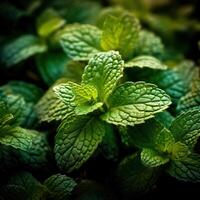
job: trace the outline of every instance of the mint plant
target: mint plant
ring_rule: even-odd
[[[199,58],[199,24],[197,17],[199,13],[197,1],[183,2],[166,1],[122,0],[86,0],[28,1],[21,0],[17,1],[0,1],[0,28],[0,178],[0,200],[10,200],[14,199],[23,200],[52,200],[56,199],[85,200],[92,199],[113,200],[152,199],[163,196],[163,192],[167,188],[169,192],[164,194],[166,198],[171,198],[170,194],[184,196],[188,192],[194,196],[198,196],[198,187],[200,180],[200,158],[199,149],[200,137]]]
[[[99,53],[90,59],[88,65],[86,66],[82,76],[82,80],[80,85],[72,82],[63,83],[53,87],[53,89],[58,98],[65,106],[55,110],[58,114],[62,114],[62,122],[58,129],[58,133],[56,137],[55,152],[57,163],[64,170],[71,171],[80,167],[93,153],[99,144],[101,143],[106,130],[105,126],[109,124],[120,125],[124,126],[128,125],[132,126],[136,124],[142,123],[146,120],[153,117],[157,113],[162,111],[168,107],[171,103],[170,98],[166,93],[154,85],[142,82],[126,82],[118,86],[117,85],[120,79],[123,75],[123,67],[124,63],[118,52],[114,51],[110,51],[106,53]],[[46,110],[47,113],[40,113],[41,117],[46,119],[50,111]],[[38,111],[42,105],[40,102]],[[108,124],[104,124],[105,120]]]

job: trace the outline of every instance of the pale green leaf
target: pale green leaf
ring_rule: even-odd
[[[189,151],[189,149],[186,144],[185,144],[181,142],[177,142],[173,144],[168,148],[168,154],[170,154],[170,158],[173,160],[183,160],[187,159],[188,155],[192,152]]]
[[[60,28],[65,24],[65,19],[61,18],[58,13],[54,10],[50,8],[45,10],[44,10],[41,15],[37,18],[37,31],[39,36],[43,37],[47,37],[54,32]]]
[[[164,70],[167,69],[167,66],[162,63],[161,61],[154,57],[150,56],[138,56],[134,58],[125,63],[124,67],[136,67],[143,68],[147,67],[148,68],[160,70]]]
[[[104,123],[94,118],[84,117],[78,117],[66,120],[64,120],[61,124],[58,129],[58,133],[57,133],[55,142],[56,142],[54,151],[55,151],[56,160],[59,167],[66,172],[70,172],[81,167],[81,165],[87,161],[92,155],[97,148],[103,137],[105,133]]]
[[[138,19],[133,15],[128,13],[124,13],[120,16],[116,17],[108,15],[104,22],[102,36],[101,41],[101,45],[103,49],[107,51],[110,50],[115,50],[119,51],[122,56],[125,57],[129,56],[132,52],[138,39],[139,29],[140,31],[140,25]]]
[[[129,125],[133,126],[133,125],[142,123],[146,120],[153,117],[157,113],[162,111],[166,109],[171,103],[170,97],[162,90],[155,85],[143,82],[138,82],[134,83],[130,81],[119,86],[113,93],[108,100],[109,109],[103,116],[102,114],[102,119],[108,122],[108,123],[112,123],[118,125],[123,125],[121,126]]]
[[[182,181],[199,182],[200,182],[200,156],[197,154],[191,154],[190,156],[185,159],[180,161],[178,160],[172,161],[167,171],[170,175]]]
[[[82,84],[87,84],[92,85],[97,89],[98,93],[98,97],[101,102],[105,102],[106,100],[113,91],[123,74],[123,61],[120,56],[118,52],[114,51],[108,51],[110,52],[96,54],[93,58],[91,58],[89,62],[84,71],[82,78]]]
[[[70,197],[71,193],[76,186],[77,185],[75,181],[71,178],[67,176],[59,174],[56,174],[49,177],[49,178],[44,181],[44,185],[48,188],[48,193],[47,199],[51,200],[49,199],[55,200],[53,199],[61,200],[66,199],[64,200],[70,199]]]
[[[104,104],[100,102],[96,102],[97,96],[98,96],[97,91],[95,87],[91,85],[79,85],[75,83],[71,82],[69,82],[67,83],[58,85],[53,88],[58,97],[62,101],[67,105],[73,109],[74,107],[74,111],[77,115],[81,115],[89,113],[99,108]]]
[[[169,158],[166,156],[160,154],[156,151],[151,149],[143,149],[141,153],[141,160],[144,165],[148,167],[158,167],[158,166],[166,164],[168,161],[169,163]]]
[[[0,58],[1,62],[5,64],[8,68],[9,67],[22,61],[36,54],[45,52],[47,49],[46,44],[34,35],[23,35],[13,41],[12,41],[4,46],[2,48],[0,52]]]
[[[95,26],[89,25],[70,25],[72,26],[68,26],[63,30],[62,30],[59,36],[61,45],[67,56],[73,60],[89,60],[92,56],[100,51],[100,47],[99,40],[100,42],[101,31],[97,28]]]

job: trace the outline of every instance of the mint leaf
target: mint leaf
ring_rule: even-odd
[[[23,165],[28,166],[32,168],[38,168],[45,167],[47,164],[47,159],[49,152],[49,147],[47,141],[46,135],[43,134],[39,132],[32,130],[25,129],[18,127],[10,127],[5,129],[1,129],[0,142],[2,151],[8,151],[6,152],[10,157],[15,156],[17,159],[18,163],[22,163]],[[11,151],[9,150],[9,146],[13,150]]]
[[[135,50],[134,55],[149,55],[157,57],[162,55],[164,52],[164,45],[162,43],[161,39],[152,32],[144,30],[141,30],[139,33],[139,35]]]
[[[195,110],[190,110],[179,115],[173,122],[170,128],[170,129],[174,136],[176,140],[176,141],[180,141],[184,143],[190,145],[188,146],[193,147],[196,143],[200,135],[200,110],[198,109],[193,109]]]
[[[100,102],[96,102],[97,96],[98,96],[97,91],[95,87],[91,85],[79,85],[75,83],[71,82],[69,82],[65,84],[61,84],[53,88],[58,97],[59,98],[67,105],[73,107],[71,108],[76,107],[75,110],[74,110],[77,115],[81,115],[89,113],[99,108],[104,104]]]
[[[89,60],[92,56],[100,51],[100,47],[99,40],[100,42],[101,31],[97,28],[95,26],[89,25],[71,25],[71,26],[64,27],[66,28],[60,33],[59,39],[60,37],[60,42],[63,49],[69,58],[73,60]]]
[[[118,186],[119,184],[119,189],[122,194],[126,197],[133,197],[138,194],[143,194],[149,190],[153,185],[157,179],[159,174],[159,169],[155,167],[156,168],[150,168],[143,165],[138,155],[134,154],[125,158],[119,165],[117,171],[116,176]]]
[[[152,149],[143,149],[141,153],[141,160],[144,165],[148,167],[157,167],[161,165],[166,164],[168,161],[169,163],[169,158],[166,156],[160,154],[156,151]]]
[[[50,8],[45,10],[44,10],[41,15],[37,18],[37,31],[39,36],[43,37],[47,37],[55,31],[62,27],[65,23],[65,20],[60,17],[58,13],[54,10]]]
[[[36,113],[34,109],[34,104],[32,103],[26,103],[23,97],[22,97],[18,95],[7,95],[6,97],[2,97],[2,101],[3,99],[6,103],[8,111],[9,112],[13,114],[14,118],[12,122],[17,125],[21,125],[23,127],[29,127],[33,126],[36,121],[37,118]]]
[[[133,143],[135,146],[141,149],[145,148],[155,150],[161,152],[166,152],[172,143],[173,145],[175,141],[172,134],[169,130],[165,128],[163,124],[159,123],[157,120],[153,119],[149,119],[143,124],[138,125],[133,127],[128,127],[126,135],[127,134],[129,137],[129,142]]]
[[[125,63],[124,67],[136,67],[143,68],[145,67],[153,69],[163,70],[167,69],[167,66],[163,64],[162,63],[161,61],[154,57],[150,56],[138,56],[134,58]]]
[[[12,94],[17,95],[19,95],[23,97],[26,103],[27,102],[36,103],[42,95],[43,93],[43,91],[35,85],[33,85],[33,84],[21,81],[9,81],[8,83],[0,87],[0,90],[6,95]]]
[[[36,111],[38,115],[41,122],[44,121],[50,122],[53,121],[59,121],[64,119],[68,117],[69,116],[73,116],[74,114],[74,106],[71,105],[73,104],[66,104],[61,100],[58,97],[53,90],[53,87],[59,84],[59,83],[66,82],[65,78],[64,80],[60,80],[53,85],[44,95],[37,104],[36,107]]]
[[[123,57],[125,57],[129,56],[132,52],[134,48],[138,38],[138,34],[140,29],[140,25],[138,19],[132,15],[128,13],[124,13],[123,15],[116,17],[108,15],[104,22],[102,36],[101,40],[101,44],[102,48],[106,51],[111,50],[118,50]]]
[[[115,88],[116,86],[123,74],[123,61],[120,56],[118,52],[114,51],[108,51],[110,52],[96,54],[93,58],[91,58],[89,62],[84,71],[82,78],[82,84],[87,84],[92,85],[97,89],[98,93],[98,97],[101,102],[106,102],[106,100]]]
[[[56,136],[56,140],[55,149],[54,148],[57,163],[60,168],[65,171],[70,172],[78,168],[89,159],[96,149],[101,141],[105,133],[104,123],[94,118],[84,117],[78,117],[66,120],[65,119],[58,128],[58,132]]]
[[[43,41],[32,35],[23,35],[11,42],[4,46],[3,47],[0,52],[0,61],[8,67],[9,67],[18,63],[26,59],[31,56],[35,55],[36,54],[45,52],[47,49],[47,48]]]
[[[178,160],[172,161],[168,169],[168,173],[172,176],[180,180],[185,181],[196,182],[200,182],[200,156],[197,154],[191,154],[190,156],[183,160]]]
[[[195,80],[192,86],[188,92],[185,96],[181,97],[180,101],[178,103],[177,107],[177,111],[186,111],[190,109],[197,108],[200,106],[200,94],[199,96],[200,88],[199,90],[200,86],[200,82],[198,79],[196,82]]]
[[[77,185],[75,181],[71,178],[64,175],[58,174],[56,174],[49,177],[49,178],[44,181],[44,185],[48,188],[48,193],[47,199],[58,199],[56,200],[70,199],[70,197],[71,193],[76,186]]]
[[[164,91],[160,89],[155,85],[143,82],[137,82],[135,83],[131,82],[127,82],[116,88],[116,89],[112,94],[108,100],[109,109],[103,116],[102,114],[102,119],[110,123],[123,126],[128,125],[135,126],[133,125],[142,123],[146,120],[153,117],[157,113],[162,111],[166,109],[171,103],[170,98]]]

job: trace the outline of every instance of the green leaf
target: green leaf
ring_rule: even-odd
[[[136,67],[143,68],[145,67],[153,69],[163,70],[167,69],[167,66],[163,64],[162,63],[161,61],[154,57],[150,56],[138,56],[134,58],[125,63],[124,67]]]
[[[102,114],[102,119],[108,122],[108,123],[112,123],[116,125],[123,125],[121,126],[129,125],[134,126],[135,124],[139,124],[150,118],[154,117],[154,113],[155,114],[164,110],[171,104],[170,98],[164,91],[160,89],[155,85],[143,82],[135,82],[137,83],[130,82],[126,82],[118,87],[113,93],[108,100],[109,109],[103,116]]]
[[[132,52],[134,48],[137,41],[140,28],[140,25],[138,19],[132,15],[128,13],[124,13],[123,15],[116,17],[108,15],[104,22],[102,36],[101,40],[101,44],[102,48],[106,51],[111,50],[118,50],[123,57],[125,57],[129,56]]]
[[[33,84],[21,81],[9,81],[8,83],[0,87],[0,91],[1,89],[5,95],[11,94],[18,95],[22,96],[26,102],[29,102],[36,103],[42,95],[43,91],[35,85],[33,85]]]
[[[46,136],[43,134],[33,130],[24,129],[19,127],[9,127],[11,128],[5,130],[1,130],[0,141],[0,145],[5,146],[11,147],[15,150],[15,155],[20,163],[24,164],[33,168],[37,168],[46,166],[47,162],[47,158],[49,151],[49,149]]]
[[[120,79],[123,75],[123,61],[120,56],[118,52],[114,51],[108,51],[110,52],[96,54],[93,58],[91,58],[89,62],[84,71],[82,78],[82,84],[87,84],[92,85],[97,89],[98,93],[98,97],[101,102],[106,102],[106,100],[113,91],[115,88]]]
[[[177,142],[173,144],[168,148],[168,153],[170,154],[170,158],[173,160],[185,160],[191,152],[190,153],[189,149],[186,144],[185,144],[181,142]]]
[[[50,122],[56,120],[54,121],[59,121],[64,119],[70,116],[73,116],[75,107],[70,104],[66,104],[61,100],[58,97],[53,90],[53,87],[57,85],[61,82],[66,82],[65,78],[64,80],[60,80],[57,82],[50,88],[49,89],[40,100],[36,106],[36,110],[38,115],[41,122],[44,121]],[[71,95],[73,95],[72,93],[71,91]]]
[[[4,101],[0,100],[0,129],[4,128],[11,123],[14,117],[11,113],[8,112],[8,109],[6,103]]]
[[[169,128],[171,126],[172,122],[174,119],[174,117],[167,111],[162,112],[155,115],[157,116],[155,116],[156,120],[162,124],[167,128]]]
[[[24,100],[24,98],[18,95],[7,95],[6,97],[2,98],[6,103],[8,108],[8,112],[12,113],[14,117],[13,121],[12,122],[23,127],[29,127],[33,126],[37,119],[36,113],[34,109],[34,104],[32,103],[26,103]]]
[[[31,35],[23,35],[11,42],[4,46],[3,47],[0,52],[0,61],[8,67],[9,67],[18,63],[36,54],[42,53],[46,51],[47,49],[47,48],[43,41],[42,41],[35,36]]]
[[[120,192],[126,197],[132,198],[136,195],[139,194],[143,194],[149,190],[157,180],[159,173],[159,169],[155,167],[156,168],[151,168],[147,167],[142,164],[140,158],[136,155],[132,155],[127,157],[119,164],[117,171],[117,181]]]
[[[147,76],[145,80],[152,83],[157,85],[160,88],[166,91],[166,92],[171,98],[173,103],[176,104],[179,100],[187,91],[188,86],[184,79],[180,73],[174,70],[168,69],[169,70],[160,71],[156,71],[153,73],[147,74]]]
[[[64,120],[58,128],[58,132],[56,136],[55,153],[57,163],[60,168],[65,171],[70,172],[78,168],[90,158],[101,142],[103,137],[105,133],[105,128],[104,123],[94,118],[84,117],[78,117],[66,120]]]
[[[37,18],[37,31],[39,36],[43,37],[47,37],[54,32],[60,28],[65,24],[65,20],[60,17],[58,13],[54,10],[50,8],[45,10],[44,10],[41,15]]]
[[[141,153],[141,160],[144,165],[148,167],[158,167],[158,166],[166,164],[168,161],[169,163],[169,158],[166,156],[160,154],[156,151],[152,149],[143,149]]]
[[[42,78],[47,85],[51,85],[64,74],[66,65],[68,64],[68,59],[64,53],[62,52],[48,52],[48,53],[40,55],[37,56],[37,67],[40,74]]]
[[[197,108],[200,106],[200,88],[199,90],[200,86],[200,81],[198,80],[199,81],[195,81],[192,86],[188,93],[185,96],[181,97],[180,101],[178,103],[177,107],[177,111],[186,111],[190,109]]]
[[[190,110],[179,115],[173,122],[170,128],[170,129],[174,136],[176,140],[176,141],[180,141],[192,147],[195,145],[200,135],[200,109],[193,109],[195,110]]]
[[[160,152],[164,152],[167,151],[171,144],[175,144],[173,143],[175,142],[173,136],[169,130],[165,128],[163,124],[159,123],[158,121],[154,119],[149,119],[151,120],[147,120],[144,124],[142,124],[132,127],[128,127],[127,134],[129,135],[130,139],[135,146],[141,149],[146,148],[154,149],[155,150]]]
[[[66,199],[64,200],[70,199],[70,197],[71,193],[76,186],[77,185],[75,181],[71,178],[64,175],[58,174],[56,174],[49,177],[49,178],[44,181],[44,185],[48,188],[49,194],[47,198],[48,199],[50,199],[55,200],[53,199],[61,200]]]
[[[163,54],[164,52],[164,47],[160,38],[153,33],[149,31],[143,30],[139,32],[139,34],[138,41],[135,50],[134,55],[149,55],[157,57]]]
[[[78,115],[81,115],[86,114],[92,112],[97,109],[101,107],[102,107],[103,103],[99,102],[96,102],[97,96],[98,96],[97,91],[95,87],[90,85],[79,85],[75,83],[71,82],[67,82],[69,83],[61,84],[60,84],[54,87],[53,89],[57,95],[65,104],[74,108],[74,112]]]
[[[200,182],[200,156],[197,154],[192,154],[187,158],[185,159],[180,161],[178,160],[172,161],[167,171],[170,175],[180,180],[185,181],[196,182]]]
[[[72,26],[68,26],[63,30],[62,30],[59,36],[61,45],[63,49],[69,58],[73,60],[89,60],[92,56],[100,51],[100,47],[99,40],[100,42],[101,31],[97,28],[95,26],[89,25],[70,25]]]

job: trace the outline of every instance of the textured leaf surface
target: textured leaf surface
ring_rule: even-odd
[[[167,69],[167,66],[163,64],[162,63],[161,61],[154,57],[150,56],[139,56],[137,57],[136,57],[132,59],[125,63],[125,67],[138,67],[143,68],[145,67],[153,69],[163,70]]]
[[[75,26],[70,26],[65,28],[62,32],[60,36],[60,41],[63,48],[68,57],[72,59],[73,60],[89,60],[92,56],[100,51],[100,44],[99,44],[101,32],[99,29],[91,25],[73,25]]]
[[[85,84],[93,85],[97,90],[100,101],[105,102],[108,97],[112,92],[115,88],[120,78],[122,77],[123,73],[123,61],[120,56],[118,52],[114,51],[110,51],[105,53],[100,53],[96,55],[92,58],[90,60],[84,71],[82,78],[82,83]]]
[[[189,145],[190,146],[194,146],[196,143],[200,135],[200,111],[199,109],[195,109],[183,113],[178,116],[173,122],[170,128],[170,129],[174,136],[176,140],[176,141],[180,141]]]
[[[169,130],[165,128],[163,124],[159,123],[155,118],[153,119],[148,120],[143,124],[142,124],[132,127],[128,127],[127,130],[126,135],[128,135],[129,140],[127,141],[131,144],[141,149],[145,148],[154,150],[160,152],[167,152],[168,150],[175,141],[172,134]]]
[[[181,161],[172,161],[168,170],[168,173],[172,176],[180,180],[185,181],[196,182],[200,182],[200,156],[196,154],[191,154],[189,157]]]
[[[19,127],[14,128],[11,127],[8,129],[1,130],[3,134],[1,134],[0,140],[0,144],[2,144],[4,150],[4,145],[6,149],[6,147],[12,147],[13,151],[13,156],[17,156],[17,161],[23,164],[24,165],[34,168],[39,168],[43,166],[46,166],[47,162],[47,159],[49,151],[49,147],[48,145],[46,136],[43,134],[33,130],[24,129]],[[12,151],[10,156],[10,152],[7,152],[10,157],[12,155]]]
[[[98,96],[97,91],[95,87],[91,85],[79,85],[75,83],[71,82],[69,82],[67,83],[58,85],[53,88],[58,97],[61,100],[67,105],[73,109],[74,107],[74,111],[77,115],[81,115],[89,113],[99,108],[104,104],[100,102],[96,102],[97,96]]]
[[[58,166],[63,170],[70,172],[73,170],[78,169],[83,163],[87,161],[94,152],[101,141],[105,133],[104,123],[94,118],[78,117],[80,118],[73,118],[70,120],[64,120],[59,127],[58,132],[56,138],[55,153]]]
[[[14,123],[23,127],[29,127],[33,126],[36,121],[37,117],[36,118],[36,113],[34,109],[34,104],[32,103],[26,103],[23,97],[22,97],[18,95],[8,95],[2,99],[6,102],[8,111],[13,114],[14,117],[13,122]]]
[[[151,55],[156,57],[162,55],[163,51],[164,51],[164,47],[160,38],[153,33],[145,30],[143,30],[139,32],[138,42],[137,43],[137,48],[135,48],[135,50],[134,54],[137,55]]]
[[[49,177],[49,178],[45,180],[44,185],[48,188],[49,194],[47,198],[48,199],[54,199],[61,200],[65,199],[66,200],[71,198],[69,198],[71,194],[71,193],[77,184],[76,183],[73,179],[64,175],[58,174],[57,174]]]
[[[168,161],[169,163],[169,158],[163,155],[163,156],[158,153],[157,151],[150,149],[143,149],[141,153],[141,160],[144,165],[148,167],[157,167],[161,165],[166,164]]]
[[[174,70],[169,70],[171,69],[163,71],[157,72],[156,72],[150,75],[148,73],[147,81],[157,85],[160,88],[166,91],[166,92],[171,98],[173,103],[176,104],[179,100],[187,91],[188,85],[185,81],[181,74]]]
[[[171,102],[169,96],[162,90],[156,87],[155,85],[143,82],[138,82],[134,83],[130,82],[126,82],[128,83],[123,84],[116,89],[110,97],[108,101],[109,107],[108,111],[101,118],[109,123],[112,123],[118,125],[133,125],[137,124],[142,123],[147,119],[152,118],[155,114],[164,110],[169,106]]]
[[[123,57],[125,57],[132,53],[138,38],[138,34],[140,29],[140,25],[138,19],[132,15],[127,13],[120,16],[116,17],[108,15],[104,22],[103,30],[102,34],[101,43],[102,48],[107,51],[110,50],[118,50]]]
[[[179,112],[182,111],[186,111],[190,109],[197,108],[200,106],[200,81],[195,81],[193,84],[191,89],[190,90],[185,96],[181,97],[180,101],[178,103],[177,109]]]
[[[11,94],[18,95],[22,96],[26,102],[29,102],[36,103],[42,95],[43,91],[35,85],[26,82],[20,81],[11,81],[6,84],[0,87],[0,91],[1,89],[5,95]]]
[[[46,45],[42,42],[36,37],[32,35],[24,35],[8,44],[3,47],[0,52],[0,58],[1,62],[5,64],[8,68],[9,67],[22,61],[26,59],[31,56],[35,55],[36,54],[45,52],[47,49]]]
[[[39,117],[40,121],[45,121],[50,122],[56,120],[54,121],[59,121],[64,119],[68,117],[69,116],[73,116],[74,114],[74,107],[72,107],[72,104],[66,104],[61,100],[58,97],[53,90],[53,87],[60,83],[60,82],[64,82],[67,80],[61,80],[49,89],[39,101],[37,105],[36,106],[36,110]]]

